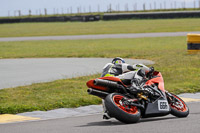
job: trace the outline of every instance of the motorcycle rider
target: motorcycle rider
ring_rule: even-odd
[[[103,71],[101,77],[111,76],[115,76],[119,78],[126,84],[130,84],[135,80],[141,81],[146,75],[147,74],[151,71],[152,71],[152,68],[150,68],[142,64],[136,64],[132,65],[125,63],[124,59],[120,58],[121,57],[117,57],[112,60],[112,63],[108,63],[104,66]]]
[[[114,76],[120,78],[124,84],[131,84],[131,86],[129,88],[130,92],[135,93],[133,92],[143,91],[147,92],[149,94],[153,95],[151,88],[145,87],[139,87],[142,82],[143,81],[144,81],[149,73],[153,72],[154,70],[152,67],[150,68],[142,64],[136,64],[132,65],[125,63],[124,59],[120,58],[121,57],[117,57],[112,60],[112,63],[108,63],[104,66],[103,71],[101,77],[112,76]],[[109,119],[110,117],[107,113],[104,103],[104,100],[103,103],[104,113],[103,118],[105,119]]]

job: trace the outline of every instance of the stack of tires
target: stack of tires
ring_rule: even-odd
[[[187,37],[187,45],[188,53],[191,54],[200,53],[200,34],[188,34]]]

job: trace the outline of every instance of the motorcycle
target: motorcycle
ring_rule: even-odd
[[[171,114],[177,117],[187,117],[189,113],[189,109],[185,102],[181,98],[176,95],[165,90],[164,85],[164,81],[161,73],[157,71],[153,71],[148,76],[139,86],[141,87],[141,91],[134,91],[130,90],[130,84],[126,84],[121,80],[119,78],[110,76],[108,77],[102,77],[95,79],[89,80],[87,83],[88,88],[87,92],[92,95],[100,97],[104,101],[106,113],[111,117],[113,117],[120,121],[124,123],[136,123],[142,118],[152,117],[163,116]],[[145,86],[150,87],[154,95],[153,96],[144,90]]]

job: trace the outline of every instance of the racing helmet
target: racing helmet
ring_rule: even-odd
[[[113,59],[112,62],[114,64],[120,64],[125,63],[124,59],[120,58],[121,57],[117,57]]]

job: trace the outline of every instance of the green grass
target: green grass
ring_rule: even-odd
[[[52,82],[48,83],[34,84],[30,86],[26,86],[14,88],[0,90],[0,114],[9,113],[16,113],[29,111],[38,110],[43,110],[41,111],[49,110],[57,108],[63,108],[76,107],[93,104],[99,104],[100,100],[96,97],[92,97],[87,95],[86,90],[85,81],[89,80],[90,78],[94,78],[99,76],[100,75],[95,75],[93,76],[87,77],[82,77],[74,79],[63,80],[59,80]]]
[[[186,19],[157,19],[151,20],[153,19],[133,20],[129,20],[109,21],[87,22],[88,23],[82,22],[66,22],[44,23],[26,23],[4,24],[0,24],[0,37],[12,37],[33,36],[48,36],[67,35],[100,34],[108,34],[129,33],[136,33],[157,32],[168,32],[189,31],[200,31],[200,18],[188,18]]]
[[[181,53],[187,54],[187,46],[186,37],[161,37],[159,38],[148,38],[126,39],[116,39],[82,40],[76,40],[44,41],[32,41],[10,42],[0,42],[0,58],[26,58],[57,57],[114,57],[119,56],[129,58],[142,58],[151,59],[156,61],[159,60],[161,56],[171,56],[167,54],[176,50],[175,52],[182,50]],[[167,51],[168,53],[162,53]],[[173,53],[174,55],[179,53]]]
[[[163,37],[161,38],[149,38],[127,39],[111,39],[89,40],[85,40],[45,41],[12,42],[0,42],[0,57],[4,58],[33,57],[114,57],[119,56],[129,58],[138,58],[149,59],[155,61],[154,67],[163,74],[166,89],[177,94],[187,92],[200,92],[200,54],[189,55],[187,52],[186,37]],[[25,86],[0,90],[0,113],[16,113],[37,110],[46,110],[63,107],[75,107],[92,104],[100,104],[100,99],[93,96],[89,96],[86,92],[87,88],[85,84],[88,80],[100,76],[98,75],[92,75],[94,76],[89,76],[71,79],[59,80],[53,82],[47,83],[34,84],[30,86]]]

